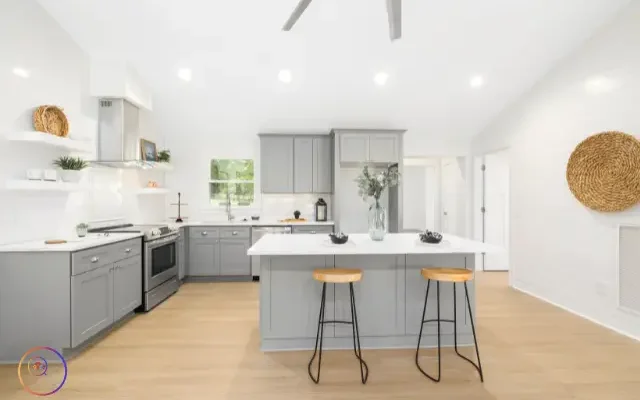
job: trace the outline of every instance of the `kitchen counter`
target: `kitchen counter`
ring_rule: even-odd
[[[315,344],[322,287],[312,276],[315,268],[357,268],[363,271],[362,280],[353,284],[358,315],[362,347],[368,349],[415,348],[418,338],[427,282],[421,277],[421,269],[441,267],[475,270],[476,254],[500,251],[500,248],[446,234],[440,245],[422,244],[415,233],[387,234],[383,241],[373,242],[367,234],[351,234],[347,244],[333,245],[326,235],[265,235],[248,250],[247,255],[260,255],[260,343],[262,351],[312,350]],[[458,325],[457,343],[460,347],[473,344],[469,314],[465,311],[465,290],[460,286],[455,293],[450,283],[442,283],[440,287],[440,310],[444,319],[453,319],[455,297]],[[325,319],[345,321],[351,318],[348,285],[330,284],[327,288]],[[351,326],[330,325],[325,328],[323,347],[327,349],[349,349],[353,346]],[[435,326],[425,326],[422,342],[425,347],[436,347]],[[446,325],[442,333],[442,346],[450,346],[454,344],[453,327]],[[475,307],[474,281],[467,282],[471,310]],[[436,311],[435,302],[431,302],[425,319],[435,319]],[[435,288],[432,288],[431,299],[435,299]]]
[[[172,219],[169,223],[182,227],[197,226],[254,226],[258,227],[265,226],[307,226],[334,225],[335,221],[313,221],[311,220],[303,222],[281,222],[275,219],[270,219],[262,220],[256,221],[251,221],[253,220],[245,221],[240,220],[230,221],[186,221],[182,223],[176,223]]]
[[[459,254],[500,252],[500,248],[480,242],[474,241],[451,235],[444,235],[441,244],[432,244],[422,243],[416,233],[391,233],[386,235],[383,241],[372,241],[368,234],[351,234],[347,243],[339,245],[332,243],[329,237],[325,235],[282,235],[268,234],[263,237],[248,250],[248,255],[279,255],[353,255],[390,254]]]
[[[142,237],[144,233],[112,233],[105,237],[104,234],[89,234],[83,238],[70,238],[72,239],[60,238],[67,240],[67,243],[61,244],[45,244],[45,239],[11,244],[6,244],[0,245],[0,253],[13,252],[72,252],[119,242],[135,238]]]

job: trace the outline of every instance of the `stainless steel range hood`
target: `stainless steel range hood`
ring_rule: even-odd
[[[141,169],[152,168],[158,163],[142,161],[140,155],[139,108],[124,99],[100,99],[99,110],[99,128],[97,144],[97,160],[90,162],[96,165],[117,168],[130,168]]]

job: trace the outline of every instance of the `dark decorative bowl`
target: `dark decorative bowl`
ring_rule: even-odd
[[[258,221],[260,218],[260,216],[251,216],[251,219],[254,221]]]
[[[425,243],[436,244],[440,243],[443,237],[440,233],[434,232],[427,230],[426,231],[419,234],[420,240]]]
[[[337,234],[331,233],[329,236],[333,244],[345,244],[348,240],[348,235],[345,235],[341,233]]]

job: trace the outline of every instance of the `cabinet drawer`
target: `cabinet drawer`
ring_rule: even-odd
[[[141,239],[134,239],[121,242],[117,243],[108,247],[112,247],[113,257],[113,261],[118,261],[123,260],[130,257],[136,256],[141,254],[142,250],[142,243]]]
[[[115,254],[112,246],[102,246],[100,247],[93,248],[72,253],[71,257],[72,275],[78,275],[104,266],[113,262],[113,257]]]
[[[250,238],[250,228],[246,227],[236,227],[232,228],[231,227],[227,228],[220,228],[220,238],[241,239],[246,239]]]
[[[333,232],[333,226],[329,225],[321,225],[317,226],[295,226],[291,229],[293,234],[328,234]]]
[[[214,238],[219,238],[219,228],[213,227],[199,227],[195,228],[189,228],[189,235],[190,239]]]

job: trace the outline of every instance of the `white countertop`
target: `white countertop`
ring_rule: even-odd
[[[190,221],[188,220],[182,223],[175,223],[175,220],[170,221],[169,223],[179,226],[186,226],[184,227],[193,226],[300,226],[298,225],[307,226],[334,225],[335,221],[315,221],[311,220],[302,222],[281,222],[276,219],[262,219],[258,221],[251,221],[253,220],[245,221],[240,220],[230,221]]]
[[[273,256],[286,255],[359,255],[382,254],[443,254],[466,253],[491,253],[505,251],[499,247],[450,235],[444,235],[441,244],[428,244],[420,242],[417,233],[391,233],[386,235],[383,241],[372,241],[367,234],[351,234],[347,243],[340,245],[333,244],[327,235],[300,234],[296,235],[286,235],[268,234],[264,236],[248,250],[248,255],[269,255]]]
[[[20,243],[0,245],[0,252],[71,252],[105,245],[127,240],[135,238],[142,237],[143,233],[112,233],[105,237],[103,234],[89,234],[83,238],[73,237],[75,238],[56,238],[67,240],[67,243],[61,244],[45,244],[45,239]]]

